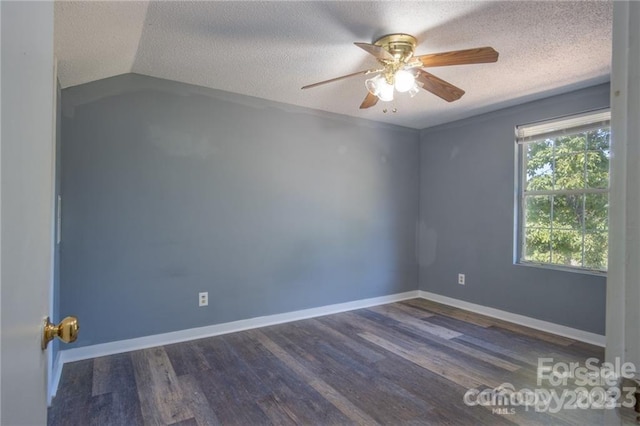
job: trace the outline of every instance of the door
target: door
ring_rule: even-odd
[[[53,224],[53,120],[54,116],[53,93],[53,2],[2,2],[0,4],[0,41],[1,45],[0,90],[0,280],[0,425],[46,425],[46,395],[47,353],[39,349],[43,319],[48,315],[52,268]]]

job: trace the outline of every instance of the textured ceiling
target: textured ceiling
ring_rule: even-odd
[[[570,2],[504,2],[395,2],[274,2],[270,1],[200,2],[57,2],[55,6],[55,49],[62,88],[130,72],[184,82],[300,106],[420,129],[526,101],[609,81],[611,50],[612,2]],[[456,102],[448,103],[423,90],[414,99],[403,93],[394,102],[381,102],[366,111],[358,108],[366,93],[363,75],[303,91],[300,86],[377,66],[376,59],[354,45],[353,41],[372,42],[379,36],[395,32],[410,33],[418,38],[416,55],[492,45],[500,54],[498,63],[432,68],[428,71],[466,90],[466,94]],[[397,107],[398,113],[382,113],[385,108]]]

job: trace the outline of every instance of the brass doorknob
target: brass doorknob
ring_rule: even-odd
[[[41,344],[42,351],[46,349],[50,341],[57,337],[61,340],[66,343],[74,342],[77,338],[79,328],[78,319],[72,316],[68,316],[61,321],[57,326],[50,322],[49,316],[44,321],[44,326]]]

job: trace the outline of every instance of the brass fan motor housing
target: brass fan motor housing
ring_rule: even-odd
[[[400,33],[388,34],[377,39],[373,44],[383,48],[395,57],[399,61],[404,61],[412,56],[417,44],[416,38],[408,34]]]

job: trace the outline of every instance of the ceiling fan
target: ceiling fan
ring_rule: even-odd
[[[460,99],[465,92],[461,89],[449,83],[422,69],[432,67],[497,62],[498,52],[490,47],[486,47],[414,56],[414,52],[417,42],[416,38],[407,34],[398,33],[382,36],[372,44],[357,42],[353,43],[375,57],[382,66],[361,71],[301,87],[307,89],[355,76],[376,74],[375,76],[366,80],[365,85],[368,92],[359,109],[369,108],[377,104],[378,100],[387,101],[393,100],[394,92],[407,92],[412,96],[418,93],[420,88],[424,89],[449,102]]]

